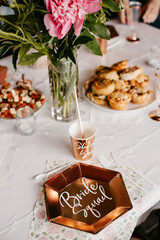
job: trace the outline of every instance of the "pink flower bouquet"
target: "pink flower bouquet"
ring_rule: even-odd
[[[121,10],[121,6],[122,0],[117,4],[112,0],[48,0],[44,1],[40,0],[27,0],[29,1],[19,0],[13,1],[13,5],[8,2],[10,1],[2,0],[1,2],[1,6],[10,8],[11,15],[5,16],[0,15],[0,19],[2,23],[0,31],[0,39],[1,43],[0,52],[0,57],[3,57],[10,49],[14,49],[13,54],[13,64],[16,69],[16,63],[23,65],[34,64],[37,60],[37,59],[43,55],[47,55],[48,57],[54,65],[57,65],[62,57],[69,58],[75,63],[74,50],[84,44],[93,54],[102,55],[97,41],[95,36],[105,39],[109,39],[110,37],[109,32],[105,24],[108,19],[109,12],[117,12]],[[28,53],[31,48],[35,49],[36,51],[30,54]]]

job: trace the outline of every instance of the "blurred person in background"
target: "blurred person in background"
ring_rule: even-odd
[[[160,29],[160,0],[138,0],[140,1],[142,5],[140,18],[143,22],[151,25]],[[129,0],[123,0],[123,4],[124,8],[123,10],[119,12],[119,17],[122,24],[126,24],[126,23],[130,24],[132,20],[130,15],[129,6]],[[119,0],[115,0],[115,2],[119,2]]]

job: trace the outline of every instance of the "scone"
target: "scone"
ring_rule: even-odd
[[[119,79],[119,75],[118,75],[117,71],[114,70],[110,68],[102,66],[100,66],[95,70],[95,74],[98,79],[104,79],[117,80]]]
[[[127,68],[128,68],[128,60],[123,60],[125,61],[121,61],[116,63],[112,65],[112,69],[117,71],[118,72],[119,72]]]
[[[89,100],[98,105],[102,106],[106,106],[107,104],[106,96],[102,95],[95,95],[91,92],[87,92],[87,94],[86,95]]]
[[[109,104],[112,109],[119,110],[126,110],[128,105],[131,100],[131,95],[128,93],[120,91],[116,91],[114,92],[110,95],[108,97]]]
[[[120,90],[126,92],[127,92],[131,89],[130,88],[129,82],[121,79],[120,79],[116,81],[115,82],[115,90]]]
[[[110,94],[115,90],[115,84],[114,80],[106,79],[100,79],[98,80],[93,82],[92,89],[93,94],[102,95],[108,96]]]
[[[136,104],[145,104],[149,101],[152,91],[147,89],[148,88],[133,88],[131,92],[132,102]]]
[[[138,75],[139,75],[143,73],[143,69],[137,66],[133,66],[135,67],[131,67],[124,70],[120,73],[120,78],[124,80],[128,80],[126,81],[131,80],[135,79]]]

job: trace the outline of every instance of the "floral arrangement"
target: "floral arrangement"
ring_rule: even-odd
[[[2,23],[0,31],[0,57],[2,57],[11,49],[13,49],[13,59],[12,57],[14,68],[16,69],[17,64],[24,65],[34,64],[38,58],[46,54],[53,64],[53,65],[57,66],[63,57],[71,59],[75,64],[76,60],[74,54],[74,50],[84,44],[91,52],[97,55],[102,55],[101,51],[95,36],[105,39],[109,39],[110,35],[105,23],[108,19],[110,12],[117,12],[121,10],[122,0],[117,4],[112,0],[45,0],[47,1],[39,0],[1,0],[0,5],[3,7],[7,7],[12,10],[12,14],[4,16],[0,15],[0,19]],[[31,49],[37,50],[33,52],[30,52]]]

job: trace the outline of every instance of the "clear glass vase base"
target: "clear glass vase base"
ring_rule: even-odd
[[[62,123],[62,121],[66,122],[70,122],[77,119],[77,114],[75,113],[74,115],[73,113],[66,116],[63,116],[61,112],[62,111],[56,111],[58,110],[54,111],[56,110],[52,107],[51,108],[51,114],[52,118],[56,120],[57,121],[61,121]]]
[[[51,109],[51,115],[55,120],[59,121],[68,122],[72,121],[77,118],[76,117],[76,104],[74,94],[74,87],[76,87],[78,93],[78,66],[71,61],[71,59],[67,58],[62,58],[59,63],[58,66],[54,66],[50,61],[48,67],[48,68],[51,99],[52,108]]]

